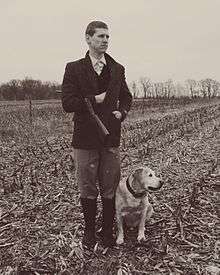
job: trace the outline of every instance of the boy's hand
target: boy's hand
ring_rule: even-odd
[[[112,112],[117,119],[121,120],[122,119],[122,115],[120,111],[114,111]]]

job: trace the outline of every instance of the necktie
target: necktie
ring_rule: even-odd
[[[97,61],[94,66],[94,68],[98,75],[100,75],[104,66],[104,63],[101,61]]]

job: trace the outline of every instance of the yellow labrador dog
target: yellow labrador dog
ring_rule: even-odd
[[[151,191],[158,190],[164,184],[160,178],[156,177],[154,171],[147,167],[146,167],[136,169],[127,179],[121,181],[118,186],[116,192],[116,200],[115,204],[116,210],[116,214],[118,233],[116,241],[117,244],[123,244],[124,240],[123,222],[125,222],[128,227],[138,227],[138,234],[137,239],[138,241],[145,240],[145,234],[144,236],[145,228],[145,221],[150,219],[153,212],[153,208],[148,199],[147,193],[151,190]]]

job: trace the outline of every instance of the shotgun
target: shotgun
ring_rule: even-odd
[[[104,142],[106,138],[109,134],[109,132],[108,130],[102,122],[98,116],[98,115],[95,114],[93,107],[89,99],[87,98],[85,98],[85,103],[86,101],[87,108],[91,116],[91,117],[96,129],[97,129],[99,137],[101,142],[104,143]]]

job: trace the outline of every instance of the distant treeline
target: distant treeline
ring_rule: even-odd
[[[138,81],[133,81],[130,85],[130,89],[135,99],[136,98],[157,98],[166,99],[183,97],[196,98],[211,98],[215,97],[220,96],[220,82],[209,78],[203,79],[198,81],[193,79],[188,79],[183,83],[174,83],[172,79],[166,81],[160,82],[153,82],[150,78],[146,77],[141,77]]]
[[[56,91],[61,89],[61,85],[57,83],[53,82],[43,82],[40,80],[35,80],[31,78],[26,77],[24,80],[13,79],[6,83],[1,84],[0,87],[0,100],[25,100],[30,99],[28,100],[50,99],[59,98],[59,96]]]
[[[220,82],[209,78],[197,81],[198,80],[190,79],[187,80],[183,83],[175,83],[170,79],[166,81],[162,82],[155,82],[151,81],[148,77],[142,77],[138,80],[130,83],[129,88],[134,98],[144,98],[142,99],[156,98],[167,99],[184,97],[193,98],[211,98],[215,97],[220,96]],[[53,82],[43,82],[40,80],[35,80],[31,78],[27,77],[24,80],[13,79],[6,83],[0,84],[0,100],[32,100],[53,99],[60,98],[61,85],[57,83]]]

